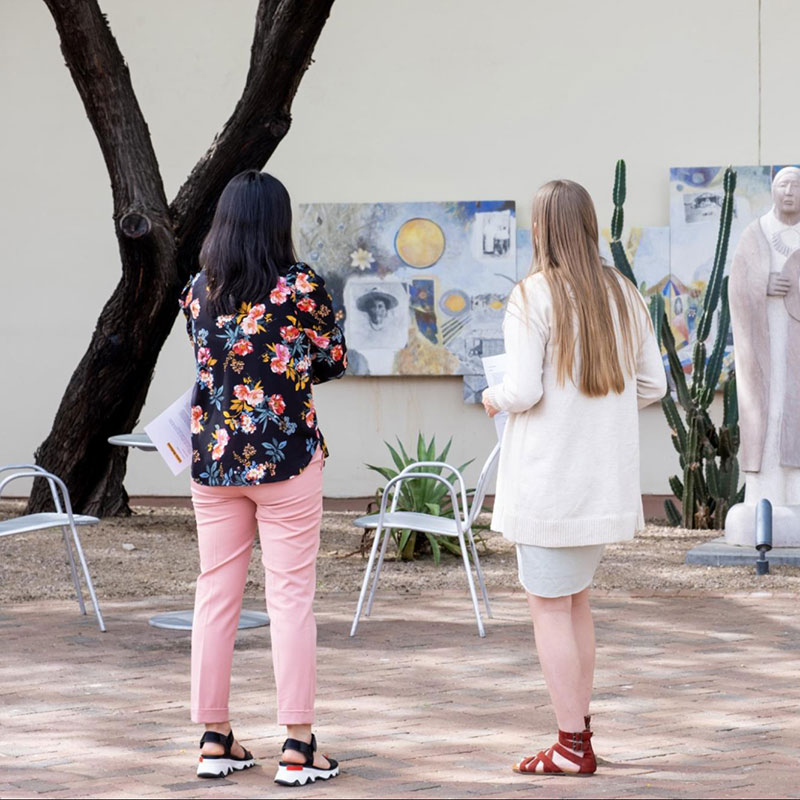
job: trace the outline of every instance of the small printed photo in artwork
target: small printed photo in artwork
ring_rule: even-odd
[[[512,218],[512,212],[507,209],[498,211],[484,212],[476,212],[475,217],[475,227],[479,233],[480,251],[477,255],[482,256],[506,256],[511,248]]]
[[[478,329],[466,332],[463,341],[463,350],[460,355],[463,366],[463,375],[469,375],[480,374],[483,366],[482,358],[502,354],[505,350],[505,344],[502,335],[495,331]]]
[[[504,339],[499,337],[492,338],[487,336],[472,336],[467,340],[469,358],[482,358],[502,354],[505,350],[504,343]]]
[[[400,350],[407,344],[409,321],[409,298],[404,284],[396,279],[388,280],[370,277],[348,279],[344,289],[344,301],[346,312],[346,338],[349,346],[358,351],[371,350]]]
[[[706,222],[710,221],[719,222],[724,196],[722,192],[711,191],[695,192],[684,192],[683,197],[685,222],[689,223]],[[736,218],[736,207],[732,213]]]

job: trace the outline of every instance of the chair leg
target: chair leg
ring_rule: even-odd
[[[70,569],[81,613],[86,616],[86,610],[83,598],[76,567],[71,545],[69,539],[67,527],[62,525],[62,531]]]
[[[382,568],[389,540],[391,537],[391,530],[386,528],[383,532],[383,539],[372,585],[369,595],[365,616],[369,617],[371,613],[373,603],[377,588],[379,578]]]
[[[76,527],[72,524],[71,528],[76,550],[83,570],[84,576],[95,611],[99,628],[104,633],[106,629],[96,596],[91,578]]]
[[[355,636],[367,592],[369,581],[377,550],[381,531],[381,527],[376,530],[367,566],[365,571],[356,611],[353,620],[350,633],[351,637]]]
[[[480,615],[480,611],[469,561],[466,548],[466,543],[462,534],[458,536],[469,588],[475,614],[479,635],[481,637],[485,637],[485,630]]]
[[[470,545],[479,585],[481,590],[488,618],[493,618],[493,616],[488,597],[485,581],[480,563],[476,545],[470,529],[469,534]]]

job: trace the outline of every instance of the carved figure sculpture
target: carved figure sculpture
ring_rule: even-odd
[[[739,460],[746,479],[745,502],[732,507],[726,519],[724,536],[729,544],[755,545],[755,505],[764,497],[773,504],[773,546],[800,546],[800,169],[788,166],[777,173],[772,184],[773,206],[769,212],[749,225],[738,243],[731,267],[729,293],[733,335],[741,436]]]

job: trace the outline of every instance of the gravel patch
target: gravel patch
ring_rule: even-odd
[[[99,599],[127,600],[151,596],[192,596],[198,567],[195,523],[191,509],[135,507],[132,517],[103,519],[99,525],[79,530]],[[710,593],[717,594],[760,591],[800,593],[800,568],[773,566],[770,576],[756,577],[751,567],[710,567],[684,564],[686,552],[697,544],[718,537],[718,532],[702,532],[650,525],[633,542],[609,545],[594,581],[595,589],[644,594]],[[71,598],[73,594],[59,529],[0,539],[0,603]],[[320,592],[359,592],[366,561],[361,553],[361,532],[351,524],[357,513],[325,512],[316,578]],[[461,560],[446,554],[437,568],[430,557],[413,562],[395,561],[391,546],[381,578],[381,587],[399,592],[417,593],[466,587]],[[495,533],[485,533],[480,555],[489,589],[518,589],[514,546]],[[263,593],[264,581],[257,539],[246,586],[247,596]],[[17,500],[0,502],[0,520],[22,513],[23,504]]]

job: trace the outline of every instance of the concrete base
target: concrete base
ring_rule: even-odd
[[[724,538],[719,538],[695,547],[687,553],[685,563],[715,566],[753,566],[758,558],[758,553],[753,546],[744,547],[728,544]],[[800,547],[782,547],[773,549],[766,554],[768,562],[774,566],[783,565],[800,566]]]
[[[725,542],[730,545],[754,548],[755,544],[756,512],[756,506],[752,504],[741,503],[733,506],[729,511],[725,520]],[[772,540],[774,548],[800,548],[800,506],[796,505],[790,506],[773,506]]]
[[[151,617],[148,621],[151,626],[165,629],[191,631],[193,622],[193,608],[184,611],[164,612]],[[266,626],[270,624],[269,616],[265,612],[242,610],[240,616],[238,630]]]

